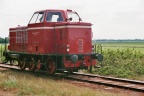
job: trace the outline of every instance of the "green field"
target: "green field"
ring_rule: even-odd
[[[101,44],[104,51],[105,50],[110,49],[115,50],[119,49],[120,50],[126,49],[127,48],[133,50],[139,51],[143,53],[144,53],[144,42],[95,42],[92,44]]]
[[[144,80],[144,43],[142,42],[110,42],[99,42],[95,44],[101,44],[102,46],[102,52],[104,57],[103,64],[102,68],[96,69],[94,69],[94,74],[106,75],[118,77],[125,78],[135,79]]]
[[[96,44],[102,44],[104,46],[133,46],[144,47],[144,42],[93,42]]]

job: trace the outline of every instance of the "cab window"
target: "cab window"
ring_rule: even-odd
[[[44,12],[40,12],[38,13],[34,13],[34,14],[31,19],[29,23],[31,24],[34,23],[40,23],[44,21]]]
[[[80,18],[76,12],[67,12],[68,16],[68,19],[71,19],[70,22],[79,22],[80,20]]]
[[[46,21],[49,22],[63,22],[64,20],[61,12],[48,12],[46,17]]]

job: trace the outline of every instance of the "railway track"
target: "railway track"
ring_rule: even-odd
[[[103,76],[88,74],[78,73],[77,72],[73,73],[74,74],[67,76],[69,75],[64,75],[58,74],[52,75],[55,77],[65,78],[67,79],[80,81],[85,82],[96,84],[104,85],[114,87],[126,89],[131,90],[142,92],[144,92],[144,81],[133,80],[127,79],[118,78]],[[5,68],[11,69],[14,70],[19,70],[21,69],[16,66],[11,66],[8,64],[4,65],[6,64],[0,64],[0,67]],[[48,76],[49,75],[45,72],[43,72],[42,75],[44,75]],[[36,72],[33,74],[42,74],[37,72]],[[25,72],[29,72],[27,69]]]
[[[111,77],[103,76],[94,75],[90,74],[74,73],[73,75],[67,76],[66,77],[67,79],[71,79],[85,82],[91,83],[104,85],[109,86],[115,87],[122,88],[126,89],[131,90],[142,92],[144,92],[144,82],[142,81],[135,80],[125,79]]]

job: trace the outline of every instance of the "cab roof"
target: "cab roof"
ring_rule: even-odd
[[[73,11],[69,9],[65,10],[59,9],[47,9],[43,10],[40,10],[35,12],[35,13],[40,12],[53,11],[66,11],[73,12]]]

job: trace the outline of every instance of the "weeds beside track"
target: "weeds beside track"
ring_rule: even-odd
[[[139,81],[126,79],[115,78],[113,77],[101,76],[89,74],[75,73],[72,75],[68,76],[65,74],[61,74],[49,75],[50,76],[60,78],[65,78],[73,80],[76,80],[84,82],[92,83],[97,84],[101,84],[103,85],[115,87],[127,89],[141,92],[144,92],[144,83],[143,81]],[[16,66],[10,67],[9,66],[11,65],[6,65],[0,64],[0,66],[4,68],[8,68],[14,70],[19,70],[20,72],[20,69],[15,67]],[[34,74],[38,75],[42,74],[41,75],[49,76],[48,75],[46,72],[41,73],[43,74],[39,73],[36,73],[36,72]],[[24,72],[28,72],[30,71],[26,71]]]
[[[82,86],[75,86],[75,85],[70,83],[71,81],[63,79],[57,79],[60,77],[67,76],[65,75],[57,74],[56,80],[55,77],[49,75],[44,72],[38,72],[20,71],[19,67],[18,69],[11,69],[15,71],[8,70],[10,69],[6,69],[0,71],[0,90],[4,90],[4,92],[11,94],[15,96],[23,95],[33,96],[34,95],[51,96],[96,96],[128,96],[127,94],[123,94],[123,92],[118,92],[118,93],[114,91],[114,93],[112,92],[108,92],[104,90],[87,88]],[[8,64],[7,67],[11,68],[10,64],[9,66]],[[2,92],[1,95],[3,95]],[[4,96],[6,96],[5,93]],[[6,66],[4,67],[6,68]]]

